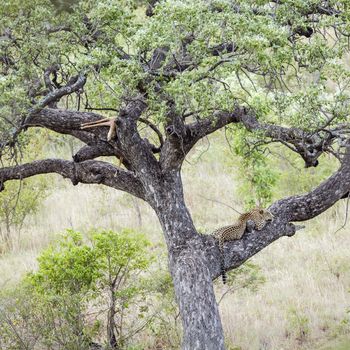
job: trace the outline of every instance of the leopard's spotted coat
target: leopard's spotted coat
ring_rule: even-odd
[[[247,225],[247,221],[253,221],[256,229],[261,230],[265,226],[267,222],[273,220],[273,215],[267,210],[260,208],[255,208],[250,211],[241,215],[240,216],[235,224],[231,225],[225,226],[214,231],[212,235],[218,239],[219,243],[219,247],[222,257],[221,262],[221,266],[223,283],[226,283],[227,278],[226,273],[224,262],[224,251],[223,246],[225,241],[237,240],[242,237],[246,229]]]

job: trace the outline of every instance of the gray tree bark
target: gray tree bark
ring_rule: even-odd
[[[222,327],[217,304],[215,297],[210,269],[208,264],[204,241],[199,236],[193,224],[191,217],[184,200],[180,172],[180,170],[168,172],[165,176],[153,186],[155,190],[148,193],[152,198],[151,202],[157,214],[163,229],[168,249],[169,267],[173,280],[177,302],[180,310],[183,328],[183,350],[199,350],[224,349],[224,340]]]

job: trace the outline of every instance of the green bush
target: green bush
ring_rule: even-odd
[[[143,235],[127,230],[118,233],[111,231],[91,231],[86,242],[80,233],[72,230],[68,230],[56,243],[44,250],[38,258],[38,270],[27,275],[20,288],[7,296],[1,296],[3,312],[0,321],[0,330],[3,335],[1,349],[33,349],[36,342],[46,349],[61,349],[76,350],[89,348],[94,338],[112,349],[121,349],[126,347],[132,338],[152,321],[154,316],[150,307],[150,299],[155,292],[147,281],[146,271],[155,258],[149,251],[149,243]]]

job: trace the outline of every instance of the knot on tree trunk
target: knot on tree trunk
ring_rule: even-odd
[[[75,163],[78,163],[84,160],[82,158],[79,154],[80,153],[77,153],[73,155],[72,158]]]
[[[165,130],[168,135],[171,136],[179,137],[179,135],[174,125],[171,125],[167,126]]]
[[[79,180],[76,167],[75,163],[73,163],[73,174],[71,178],[71,181],[73,185],[74,186],[78,185],[79,181]]]
[[[285,235],[289,237],[292,237],[296,232],[298,228],[299,230],[299,225],[298,227],[291,223],[288,223],[285,228]]]

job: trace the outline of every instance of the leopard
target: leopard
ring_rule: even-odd
[[[221,272],[223,283],[226,284],[227,278],[225,266],[224,247],[224,242],[228,241],[237,240],[241,239],[244,234],[246,230],[248,221],[253,221],[255,229],[259,231],[263,229],[267,223],[273,220],[273,215],[267,210],[260,207],[256,207],[249,211],[240,215],[238,219],[234,224],[222,227],[214,231],[211,235],[215,237],[218,241],[221,258]]]

